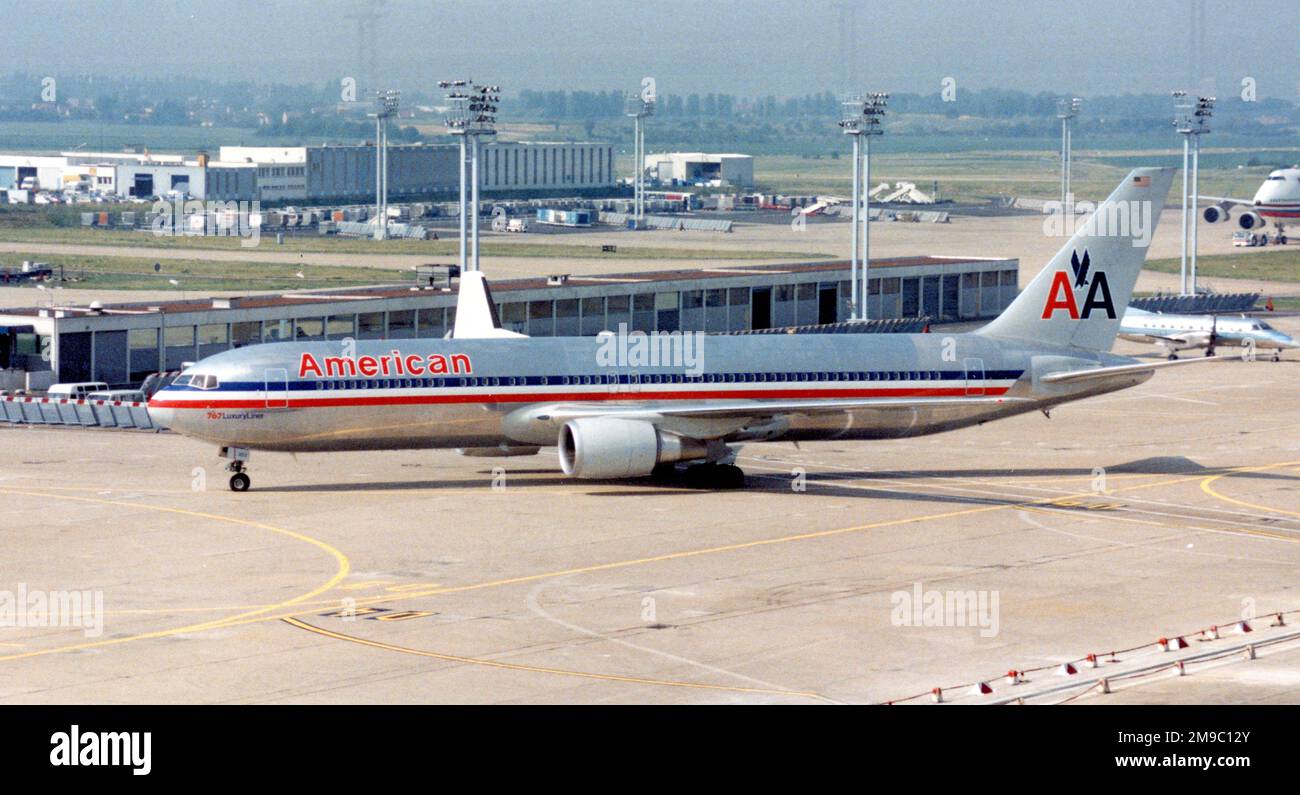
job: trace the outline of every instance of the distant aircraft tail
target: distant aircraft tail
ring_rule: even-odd
[[[1087,220],[1079,224],[1078,231],[1001,315],[981,329],[979,333],[1099,351],[1110,349],[1130,299],[1174,175],[1174,168],[1139,168],[1133,170]],[[1055,220],[1068,224],[1074,216],[1064,214]]]
[[[459,277],[459,288],[455,321],[451,337],[458,339],[485,338],[521,338],[525,335],[502,328],[487,280],[481,271],[463,271]]]

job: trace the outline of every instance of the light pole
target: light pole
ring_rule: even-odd
[[[1183,137],[1183,150],[1182,243],[1180,265],[1180,291],[1182,295],[1196,295],[1197,226],[1197,210],[1199,187],[1199,140],[1201,135],[1210,132],[1209,121],[1212,117],[1215,98],[1201,96],[1192,101],[1186,91],[1173,91],[1176,113],[1173,125]],[[1190,195],[1188,189],[1189,175],[1191,184]]]
[[[859,216],[861,205],[861,194],[866,192],[867,188],[860,188],[862,177],[860,169],[861,149],[861,138],[864,115],[865,101],[863,97],[855,95],[844,99],[841,104],[842,113],[839,124],[844,134],[852,137],[853,150],[852,165],[851,234],[851,279],[850,320],[857,318],[859,313],[858,272],[859,240]],[[864,295],[862,304],[866,304]]]
[[[1071,189],[1072,141],[1072,121],[1078,114],[1081,104],[1081,99],[1076,96],[1068,100],[1063,99],[1058,102],[1057,118],[1061,120],[1062,126],[1061,155],[1061,201],[1062,213],[1072,212]]]
[[[1210,132],[1209,121],[1212,116],[1215,97],[1198,97],[1194,110],[1191,136],[1193,140],[1192,151],[1191,181],[1192,183],[1190,205],[1192,211],[1191,222],[1191,240],[1188,285],[1191,295],[1195,295],[1197,290],[1197,255],[1198,227],[1196,213],[1199,194],[1199,165],[1200,135]]]
[[[1192,126],[1191,104],[1187,99],[1187,91],[1172,91],[1175,102],[1176,115],[1173,124],[1183,138],[1182,184],[1181,207],[1181,236],[1180,271],[1180,295],[1187,295],[1188,282],[1187,278],[1188,250],[1187,242],[1188,234],[1188,197],[1190,139]]]
[[[446,96],[451,108],[445,122],[450,133],[460,137],[459,201],[460,223],[460,265],[463,272],[480,270],[479,251],[479,185],[480,181],[479,158],[481,148],[480,137],[496,135],[495,125],[500,93],[499,86],[479,85],[466,80],[439,81],[439,88],[450,89]],[[466,182],[466,152],[468,148],[470,159],[470,180],[472,184],[467,209]],[[467,224],[469,233],[469,243],[467,256]]]
[[[888,100],[888,93],[873,92],[849,97],[841,103],[842,112],[839,124],[844,134],[853,136],[853,155],[851,255],[851,319],[867,320],[868,316],[869,288],[869,243],[870,139],[883,133],[882,122]],[[859,275],[859,259],[862,267]]]
[[[638,229],[642,224],[644,213],[645,184],[644,177],[644,119],[653,115],[656,101],[654,94],[644,92],[628,95],[625,102],[625,115],[632,117],[634,121],[634,216]]]
[[[376,119],[376,210],[377,218],[374,239],[381,240],[386,239],[387,215],[387,120],[396,115],[400,101],[400,92],[395,90],[382,90],[376,92],[376,112],[370,115]]]
[[[868,320],[869,284],[868,275],[870,258],[869,253],[870,193],[871,176],[870,165],[870,142],[872,138],[883,134],[882,123],[889,97],[888,93],[874,92],[867,95],[863,111],[863,124],[861,132],[863,139],[863,175],[862,188],[864,204],[863,214],[861,219],[862,227],[861,281],[860,294],[862,299],[860,320]]]

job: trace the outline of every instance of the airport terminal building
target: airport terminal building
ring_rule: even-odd
[[[134,386],[150,373],[173,369],[233,347],[276,341],[442,337],[455,325],[455,287],[406,284],[375,287],[149,303],[33,307],[0,312],[0,389],[41,389],[54,382],[103,381],[115,386]],[[596,277],[515,279],[494,282],[492,288],[503,326],[534,336],[591,335],[626,324],[630,330],[723,332],[841,322],[849,319],[850,271],[847,261],[828,261],[782,265],[644,272]],[[1017,295],[1017,260],[920,256],[872,261],[868,313],[872,319],[928,317],[939,323],[991,318],[1001,312]]]

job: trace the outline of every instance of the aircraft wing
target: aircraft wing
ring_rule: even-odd
[[[1132,337],[1142,337],[1153,342],[1167,342],[1181,344],[1187,344],[1188,339],[1180,337],[1173,337],[1143,332],[1123,332]]]
[[[615,417],[629,419],[652,419],[664,417],[703,418],[758,418],[789,414],[809,414],[830,413],[854,410],[902,410],[957,405],[993,406],[1029,402],[1025,397],[967,397],[788,400],[784,401],[716,401],[655,406],[561,405],[539,411],[536,418],[562,422],[583,417]]]
[[[1053,373],[1043,376],[1039,380],[1045,384],[1073,382],[1148,371],[1161,368],[1222,360],[1218,357],[1202,357],[1196,358],[1156,362],[1145,362],[1134,364],[1076,370]]]
[[[1207,201],[1225,208],[1233,206],[1247,205],[1254,206],[1254,199],[1244,199],[1228,197],[1220,197],[1200,195],[1198,199]]]

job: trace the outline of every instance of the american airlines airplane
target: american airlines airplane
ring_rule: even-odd
[[[1274,243],[1286,244],[1285,223],[1289,220],[1300,220],[1300,166],[1271,172],[1250,200],[1227,197],[1203,196],[1199,197],[1214,203],[1203,211],[1203,218],[1210,223],[1230,220],[1230,207],[1249,208],[1238,217],[1238,225],[1244,230],[1264,229],[1268,220],[1273,220],[1276,227]],[[1267,238],[1266,229],[1263,237]]]
[[[1300,343],[1261,320],[1244,316],[1233,318],[1207,314],[1199,315],[1154,313],[1129,307],[1124,314],[1119,332],[1120,337],[1133,341],[1160,345],[1166,349],[1170,360],[1177,359],[1178,350],[1205,348],[1207,357],[1215,355],[1215,348],[1220,345],[1273,351],[1273,361],[1279,361],[1281,350],[1300,348]]]
[[[1139,385],[1157,368],[1203,361],[1150,362],[1109,354],[1154,230],[1088,221],[998,318],[972,333],[703,336],[691,363],[609,355],[611,345],[631,348],[667,334],[532,339],[501,329],[481,272],[462,273],[456,325],[450,338],[270,343],[227,351],[198,362],[149,401],[151,416],[163,426],[220,447],[236,492],[250,488],[246,465],[251,450],[310,452],[454,447],[469,455],[528,455],[557,444],[561,471],[577,478],[614,479],[670,474],[682,463],[687,483],[727,488],[744,485],[744,473],[734,465],[737,444],[773,440],[866,440],[915,436],[957,429]],[[1156,219],[1172,182],[1173,168],[1139,168],[1130,173],[1096,212],[1107,218]]]

